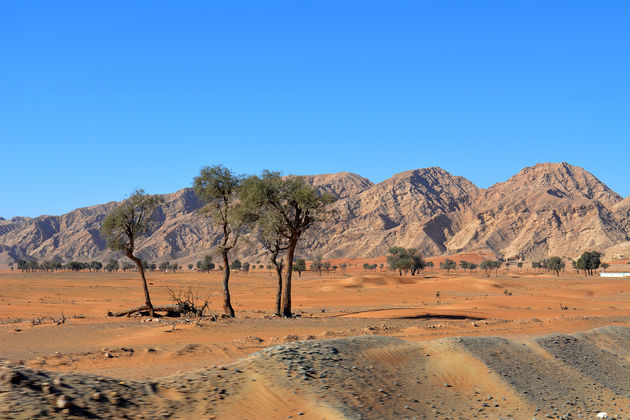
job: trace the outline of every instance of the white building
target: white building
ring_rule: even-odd
[[[603,271],[599,273],[601,277],[630,277],[630,272],[603,272]]]

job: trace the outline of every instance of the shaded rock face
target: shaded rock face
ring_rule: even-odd
[[[454,176],[440,168],[426,168],[403,172],[377,184],[358,175],[347,172],[303,177],[308,184],[335,197],[328,220],[305,234],[298,250],[306,259],[322,253],[325,258],[377,256],[386,254],[391,246],[417,247],[426,255],[438,255],[466,251],[488,252],[507,258],[540,258],[552,255],[575,257],[585,250],[614,250],[615,256],[621,256],[626,249],[630,252],[630,198],[623,199],[586,170],[564,163],[545,163],[526,168],[506,181],[482,190],[463,177]],[[103,261],[121,256],[108,250],[99,232],[104,217],[118,203],[109,203],[75,210],[62,216],[18,217],[8,220],[0,219],[0,263],[22,258],[74,260],[85,261],[95,259]],[[204,205],[189,188],[165,196],[157,215],[158,225],[148,238],[139,243],[139,255],[148,260],[186,259],[192,261],[213,252],[222,235],[198,210]],[[240,256],[262,256],[262,248],[254,242],[241,245]]]

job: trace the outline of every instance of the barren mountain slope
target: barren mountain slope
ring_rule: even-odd
[[[630,249],[630,201],[624,200],[591,174],[581,168],[564,163],[546,163],[523,169],[519,174],[484,191],[462,177],[454,176],[439,168],[426,168],[400,173],[376,185],[358,175],[346,172],[305,177],[306,181],[322,192],[328,192],[337,198],[328,222],[307,232],[300,244],[299,255],[309,258],[320,253],[327,257],[366,257],[386,254],[391,246],[417,247],[427,256],[463,251],[484,251],[507,257],[542,258],[550,254],[572,257],[589,248],[624,256]],[[0,220],[0,264],[22,258],[74,260],[106,259],[119,256],[107,250],[99,232],[103,218],[116,202],[76,210],[61,216],[42,216],[34,219],[17,217],[10,220]],[[155,261],[179,259],[188,263],[214,251],[221,235],[205,217],[196,212],[202,205],[190,188],[167,195],[160,211],[158,228],[139,247],[141,257]],[[262,259],[262,248],[255,243],[243,242],[238,255]]]
[[[451,251],[468,250],[488,250],[508,258],[522,257],[529,258],[542,258],[551,254],[572,257],[587,249],[602,250],[629,239],[628,233],[614,216],[611,210],[622,198],[584,169],[564,163],[545,163],[526,168],[506,182],[494,185],[482,193],[472,207],[462,218],[465,222],[461,231],[446,244]]]
[[[12,219],[0,221],[0,247],[2,260],[30,257],[40,259],[51,259],[55,257],[68,261],[72,259],[85,261],[105,249],[105,243],[101,238],[99,232],[103,220],[108,211],[114,208],[116,203],[111,203],[78,209],[60,216],[42,216],[35,218],[16,217]]]
[[[440,168],[425,168],[400,173],[364,191],[357,196],[338,201],[333,207],[332,221],[308,234],[301,246],[307,255],[314,255],[321,252],[327,257],[351,257],[384,255],[390,247],[397,245],[418,248],[427,254],[434,255],[443,253],[446,249],[443,243],[458,230],[457,213],[467,208],[481,192],[474,184],[464,178],[452,175]]]
[[[114,253],[107,249],[105,242],[100,236],[100,228],[105,215],[118,204],[112,201],[111,203],[78,209],[60,216],[42,216],[35,218],[16,217],[10,220],[0,220],[0,262],[7,262],[23,258],[34,258],[38,260],[51,259],[88,261],[94,259],[105,261],[110,258],[120,258],[120,254]],[[214,228],[208,219],[197,212],[203,205],[189,187],[176,192],[164,195],[164,202],[158,211],[158,225],[148,238],[138,243],[139,255],[146,260],[163,260],[185,258],[195,259],[214,250],[220,239],[218,228]],[[319,175],[306,177],[310,184],[337,197],[347,197],[364,190],[373,184],[370,181],[355,174],[347,173]],[[249,252],[244,245],[242,252]]]
[[[630,196],[616,203],[612,208],[614,215],[619,222],[621,226],[623,226],[626,230],[626,231],[630,232]]]

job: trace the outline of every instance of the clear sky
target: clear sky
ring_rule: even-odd
[[[0,217],[60,214],[78,207],[122,199],[138,186],[150,193],[169,193],[190,185],[202,166],[220,163],[240,173],[256,173],[266,168],[296,175],[352,171],[377,182],[405,170],[437,165],[484,188],[538,162],[565,161],[586,168],[624,197],[630,195],[630,1],[381,1],[222,1],[0,1]]]

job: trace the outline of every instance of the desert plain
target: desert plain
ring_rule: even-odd
[[[618,278],[588,277],[569,271],[557,275],[528,268],[501,268],[495,273],[431,270],[415,275],[400,275],[385,268],[368,271],[361,269],[363,262],[382,263],[380,258],[348,261],[348,271],[295,275],[293,297],[294,319],[273,317],[276,278],[266,270],[233,273],[230,283],[236,318],[221,318],[220,272],[151,272],[148,276],[153,303],[159,305],[170,303],[169,290],[191,290],[211,301],[204,318],[107,317],[107,312],[134,307],[144,302],[138,273],[66,272],[33,273],[7,272],[0,273],[0,355],[3,365],[0,386],[0,418],[211,418],[224,419],[297,418],[327,419],[348,418],[594,418],[603,411],[611,418],[630,418],[630,281]]]

